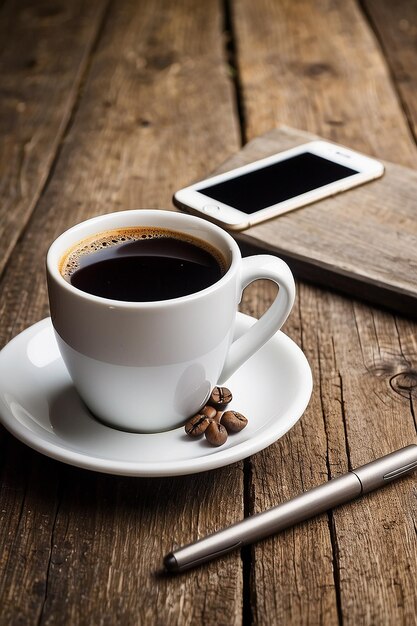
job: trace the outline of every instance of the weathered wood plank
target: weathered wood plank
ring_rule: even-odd
[[[46,182],[75,105],[79,88],[109,0],[96,0],[86,3],[79,0],[60,5],[53,0],[35,3],[30,0],[10,1],[4,3],[0,10],[0,92],[1,96],[0,113],[0,197],[0,275],[14,246],[26,224]]]
[[[237,38],[238,66],[243,98],[248,140],[263,133],[278,125],[282,124],[306,130],[386,160],[412,167],[415,161],[415,148],[412,135],[404,116],[398,116],[399,108],[385,105],[397,99],[386,64],[382,61],[379,47],[361,12],[355,3],[338,1],[300,2],[285,1],[269,3],[265,0],[255,3],[238,0],[232,7]]]
[[[75,222],[99,213],[136,207],[169,207],[172,191],[192,176],[203,176],[208,169],[228,157],[239,146],[230,81],[224,65],[222,45],[222,17],[217,3],[127,1],[113,3],[93,58],[79,105],[48,186],[15,250],[0,287],[2,325],[0,343],[48,313],[43,268],[47,245],[57,234]],[[59,465],[22,449],[23,476],[14,478],[14,499],[0,491],[9,518],[7,564],[2,564],[3,589],[2,606],[6,617],[48,624],[76,623],[171,624],[241,624],[242,602],[242,579],[240,554],[234,554],[198,572],[174,580],[154,575],[163,554],[177,544],[182,544],[243,517],[243,463],[209,473],[180,479],[141,480],[106,477]],[[41,468],[45,498],[43,511],[52,521],[39,536],[24,499],[24,484],[33,471],[34,457]],[[36,557],[28,560],[26,570],[18,563],[30,536]],[[3,458],[3,476],[13,476],[14,462],[13,455]],[[6,435],[3,448],[18,446]],[[35,590],[30,582],[36,571],[38,584]],[[54,466],[59,477],[45,470]]]
[[[53,539],[54,525],[60,500],[59,489],[61,469],[58,463],[43,458],[39,455],[26,449],[24,445],[11,439],[6,446],[2,446],[2,459],[0,497],[0,522],[2,530],[0,536],[1,553],[0,564],[0,595],[1,599],[0,624],[33,624],[38,622],[45,600],[48,575],[48,566]]]
[[[417,70],[416,57],[417,35],[417,2],[413,0],[401,0],[394,2],[387,0],[362,0],[362,4],[371,25],[375,31],[392,74],[392,78],[398,91],[406,117],[416,140],[417,138],[417,104],[415,96],[417,89]]]
[[[239,0],[232,7],[239,73],[248,138],[258,135],[281,123],[305,129],[379,157],[413,166],[416,150],[379,49],[365,19],[354,2],[251,2]],[[310,406],[296,428],[273,446],[252,458],[252,478],[253,512],[257,512],[373,458],[417,439],[409,389],[402,398],[389,384],[394,371],[413,381],[416,324],[395,319],[390,315],[300,283],[297,306],[286,325],[286,331],[300,342],[312,366],[315,385]],[[255,623],[328,623],[365,624],[416,623],[414,580],[417,574],[416,498],[412,491],[412,477],[389,488],[256,546],[252,552],[253,612]],[[407,364],[402,353],[406,350]]]
[[[417,573],[417,540],[416,531],[417,499],[415,489],[415,477],[411,476],[389,489],[372,494],[343,511],[335,511],[342,600],[346,623],[380,623],[417,623],[415,585],[410,583]],[[334,344],[335,361],[340,375],[340,387],[350,464],[355,467],[392,450],[416,441],[416,430],[409,396],[404,397],[395,390],[395,385],[415,369],[416,353],[406,360],[403,353],[398,322],[391,316],[355,303],[351,310],[351,333],[339,332]],[[344,315],[340,322],[346,328],[347,319]],[[341,304],[335,300],[335,308]]]

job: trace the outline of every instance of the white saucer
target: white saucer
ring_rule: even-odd
[[[86,469],[122,475],[156,477],[190,474],[220,467],[242,459],[263,449],[278,439],[298,421],[308,404],[312,390],[312,377],[309,365],[304,355],[297,345],[280,331],[226,382],[233,394],[232,408],[248,416],[249,423],[243,431],[229,436],[228,441],[221,447],[212,447],[203,438],[195,440],[186,435],[182,428],[155,434],[136,434],[115,430],[94,419],[77,394],[58,350],[49,317],[27,329],[11,341],[0,353],[0,420],[10,432],[33,449],[58,460]],[[254,318],[238,313],[236,337],[255,322]]]

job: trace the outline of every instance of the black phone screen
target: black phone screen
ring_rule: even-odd
[[[358,173],[358,171],[333,162],[327,159],[308,152],[306,152],[260,169],[214,185],[195,189],[213,199],[235,208],[245,213],[250,214],[260,210]]]

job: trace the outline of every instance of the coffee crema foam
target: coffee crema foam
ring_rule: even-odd
[[[179,231],[157,227],[126,227],[124,228],[111,230],[96,234],[82,240],[70,248],[61,258],[59,264],[59,270],[64,279],[71,283],[71,275],[80,268],[80,258],[113,247],[135,241],[150,239],[174,238],[198,246],[213,256],[219,264],[223,272],[227,270],[227,265],[223,256],[214,246],[198,238]]]

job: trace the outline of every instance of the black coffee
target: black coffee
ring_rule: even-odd
[[[123,301],[138,302],[158,301],[176,298],[197,292],[217,282],[225,272],[225,264],[219,252],[209,244],[187,235],[164,229],[143,227],[108,231],[82,242],[68,252],[61,261],[60,273],[75,287],[85,292],[106,298]]]

